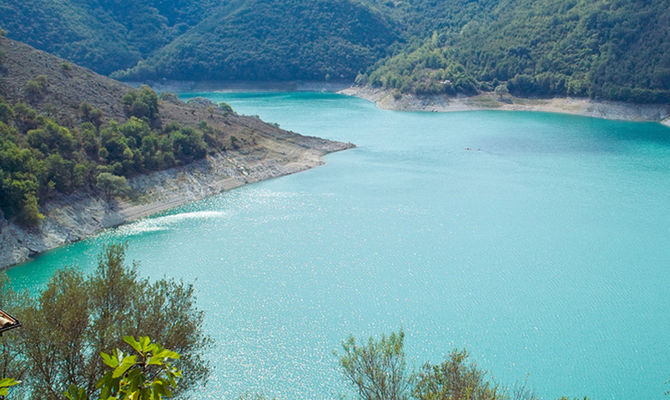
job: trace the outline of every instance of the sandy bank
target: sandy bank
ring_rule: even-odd
[[[342,94],[359,97],[373,102],[382,109],[405,111],[423,111],[444,112],[486,110],[532,111],[554,112],[617,120],[660,122],[665,125],[670,127],[670,105],[660,104],[647,104],[643,105],[609,101],[602,101],[580,98],[566,98],[532,99],[520,98],[507,95],[502,98],[492,93],[483,93],[479,95],[470,97],[452,97],[445,95],[421,96],[406,94],[399,96],[390,90],[357,86],[353,86],[338,92]]]
[[[26,261],[33,255],[88,237],[101,230],[192,202],[250,183],[303,171],[323,164],[322,155],[350,148],[352,144],[290,134],[290,140],[278,141],[273,137],[257,137],[258,142],[265,145],[245,152],[225,152],[213,155],[185,166],[138,176],[128,180],[137,195],[134,200],[106,199],[92,193],[81,193],[54,198],[41,208],[46,217],[39,228],[28,229],[6,220],[0,212],[0,267],[5,267]]]

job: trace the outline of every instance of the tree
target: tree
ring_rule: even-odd
[[[340,357],[340,363],[346,379],[357,391],[359,398],[366,400],[405,400],[409,398],[413,378],[408,371],[403,347],[404,333],[401,329],[398,333],[392,333],[389,337],[383,336],[378,340],[369,337],[367,346],[357,344],[353,336],[342,343],[343,353]]]
[[[399,399],[432,400],[538,400],[537,396],[524,383],[510,388],[487,380],[485,372],[467,360],[469,356],[465,350],[453,350],[443,363],[436,365],[426,363],[417,374],[408,371],[403,348],[404,333],[401,329],[398,333],[392,333],[389,337],[383,336],[378,340],[370,338],[367,345],[358,345],[352,336],[342,344],[344,352],[340,357],[340,364],[343,369],[345,380],[355,388],[359,400],[395,400]],[[558,400],[570,400],[566,396]]]
[[[150,125],[155,125],[158,118],[158,96],[148,85],[142,85],[139,90],[129,90],[122,98],[123,107],[128,117],[134,116],[141,119],[145,119]]]
[[[0,121],[6,124],[10,123],[10,121],[12,121],[14,117],[14,111],[10,105],[6,103],[4,99],[0,97]]]
[[[118,176],[108,172],[103,172],[98,175],[96,185],[104,194],[108,198],[115,196],[123,196],[127,195],[131,191],[130,187],[127,182],[126,178],[122,176]]]
[[[84,102],[80,103],[79,114],[83,122],[90,122],[94,124],[96,128],[99,128],[102,123],[102,119],[103,115],[101,110],[99,108],[95,107],[84,101]]]
[[[464,350],[453,350],[448,359],[438,365],[425,364],[418,375],[417,383],[412,395],[419,400],[504,400],[506,397],[498,385],[490,383],[485,380],[486,372],[481,370],[473,363],[467,363],[468,353]]]
[[[505,96],[509,95],[509,91],[506,84],[500,84],[495,87],[494,92],[498,97],[499,102],[500,101],[504,100]]]
[[[206,153],[206,145],[202,137],[202,134],[194,129],[190,128],[182,128],[170,134],[173,141],[173,152],[175,157],[185,163],[189,163],[197,159],[205,157]]]
[[[15,369],[23,375],[5,375],[22,377],[30,392],[29,399],[61,400],[64,392],[73,385],[84,390],[84,394],[90,398],[100,395],[101,389],[97,385],[99,378],[109,370],[109,364],[99,358],[100,353],[109,349],[120,348],[126,344],[121,338],[128,334],[137,337],[147,336],[182,356],[174,362],[174,367],[183,372],[184,378],[176,393],[204,384],[209,374],[209,364],[202,358],[210,344],[210,339],[202,332],[203,314],[195,305],[193,286],[178,281],[162,279],[153,283],[138,277],[135,265],[125,265],[125,245],[112,245],[105,248],[99,257],[98,267],[89,277],[72,268],[61,269],[52,277],[44,291],[35,299],[24,298],[26,305],[15,312],[21,316],[23,327],[16,346],[2,347],[2,355],[12,349],[20,355]],[[146,356],[147,346],[141,345]],[[151,354],[159,352],[152,347]]]
[[[43,96],[47,88],[47,79],[46,75],[38,75],[36,78],[28,80],[25,85],[24,88],[27,97],[32,100],[37,100]]]

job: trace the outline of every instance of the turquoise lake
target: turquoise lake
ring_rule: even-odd
[[[67,264],[91,271],[100,248],[106,243],[128,241],[128,260],[138,260],[142,276],[182,278],[196,285],[199,304],[206,314],[206,329],[216,341],[212,360],[215,370],[208,386],[192,398],[229,399],[251,391],[282,399],[333,399],[347,390],[332,353],[349,334],[364,339],[404,327],[410,363],[439,362],[454,348],[467,348],[473,361],[508,386],[524,381],[546,400],[564,395],[604,399],[667,399],[670,363],[670,130],[658,124],[618,122],[546,113],[499,112],[421,113],[383,111],[366,101],[330,93],[292,93],[183,93],[182,98],[201,96],[231,104],[238,113],[256,115],[299,133],[355,143],[358,148],[325,156],[326,165],[302,173],[254,184],[102,233],[90,239],[46,253],[31,262],[9,270],[14,286],[40,289],[55,269]]]

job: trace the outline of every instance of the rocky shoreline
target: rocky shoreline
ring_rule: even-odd
[[[238,152],[228,152],[218,153],[185,166],[143,175],[129,179],[129,183],[137,195],[135,200],[107,199],[93,193],[80,193],[60,196],[51,200],[41,208],[46,218],[37,228],[26,228],[8,221],[0,213],[0,269],[27,261],[31,256],[90,236],[103,229],[115,226],[217,194],[246,184],[303,171],[324,164],[322,157],[326,154],[355,147],[351,144],[331,141],[317,138],[295,135],[290,142],[275,142],[274,153],[269,156],[265,150],[250,151],[245,154]]]
[[[570,114],[616,120],[660,122],[670,128],[670,105],[664,104],[633,104],[621,102],[603,101],[580,98],[562,98],[532,99],[520,98],[509,95],[499,96],[490,92],[468,97],[464,96],[453,97],[445,95],[419,96],[408,94],[401,94],[392,90],[362,86],[353,86],[339,91],[338,93],[365,99],[375,103],[379,108],[400,111],[421,111],[446,112],[485,110],[538,111]]]

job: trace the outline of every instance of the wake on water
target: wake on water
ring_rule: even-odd
[[[179,224],[189,220],[196,220],[219,219],[223,218],[228,214],[223,211],[199,211],[195,212],[186,212],[172,215],[168,215],[157,217],[150,217],[142,219],[126,225],[122,225],[114,231],[115,236],[130,236],[150,232],[154,232],[167,231]]]

